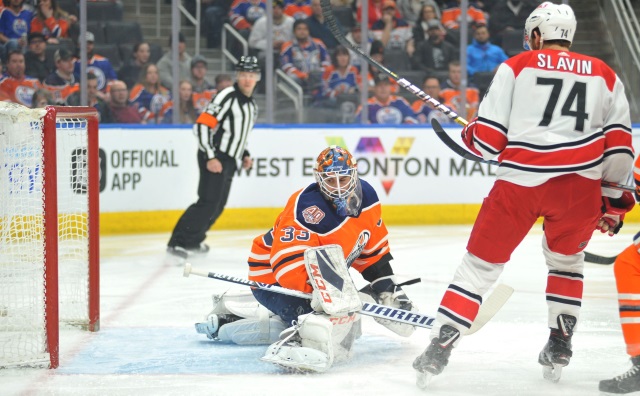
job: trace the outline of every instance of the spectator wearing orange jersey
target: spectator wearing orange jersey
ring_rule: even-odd
[[[444,26],[448,29],[453,29],[457,30],[460,26],[461,16],[460,0],[456,0],[456,1],[448,3],[446,7],[442,11],[442,15],[441,20]],[[487,21],[483,12],[479,6],[473,1],[469,3],[467,14],[467,21],[472,28],[479,26],[487,25]]]
[[[461,67],[459,61],[453,61],[449,63],[449,77],[446,81],[441,92],[441,96],[443,99],[443,104],[464,117],[471,120],[475,115],[479,105],[479,90],[474,87],[466,87],[466,111],[461,110],[461,94],[460,90],[461,78]]]
[[[296,20],[301,19],[305,19],[311,16],[313,12],[311,6],[311,0],[292,0],[285,3],[284,14],[290,16]]]
[[[216,94],[222,90],[216,90],[212,90],[204,91],[200,93],[196,92],[193,92],[191,99],[197,115],[200,115],[211,101]],[[234,83],[232,82],[231,86]]]
[[[19,50],[11,50],[8,54],[7,59],[6,72],[0,81],[0,94],[12,102],[21,104],[28,107],[32,107],[32,101],[34,92],[42,87],[37,78],[31,77],[25,75],[25,61],[24,54]]]
[[[77,22],[77,18],[73,15],[70,15],[59,7],[56,0],[38,0],[35,14],[31,22],[31,32],[39,32],[45,35],[48,43],[58,43],[58,38],[69,38],[69,26],[73,23]]]

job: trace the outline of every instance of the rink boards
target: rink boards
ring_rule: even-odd
[[[481,202],[489,191],[495,178],[496,167],[463,160],[438,140],[431,128],[407,126],[399,128],[332,125],[290,125],[286,126],[257,126],[250,138],[249,150],[254,161],[253,169],[237,171],[226,209],[214,227],[220,229],[269,228],[291,194],[313,182],[312,168],[316,157],[325,146],[336,144],[345,147],[357,158],[359,175],[373,186],[383,204],[383,214],[387,224],[398,225],[425,224],[471,224],[475,218]],[[197,142],[190,126],[100,126],[101,178],[100,182],[101,230],[102,234],[170,231],[185,208],[197,200],[198,168],[196,160]],[[453,125],[446,130],[459,141],[460,126]],[[640,215],[633,213],[631,221],[640,221]],[[640,131],[634,128],[634,146]]]

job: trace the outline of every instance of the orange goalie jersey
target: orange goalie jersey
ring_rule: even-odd
[[[381,205],[374,189],[364,180],[360,179],[363,196],[362,209],[358,217],[344,217],[337,214],[331,203],[325,200],[317,184],[313,183],[306,188],[295,193],[289,199],[285,208],[275,221],[274,227],[265,234],[255,238],[248,261],[249,267],[249,279],[268,284],[278,284],[286,288],[308,292],[313,290],[309,283],[304,261],[304,253],[308,248],[336,244],[342,247],[347,264],[361,272],[381,260],[388,261],[392,259],[389,251],[388,232],[381,218]]]

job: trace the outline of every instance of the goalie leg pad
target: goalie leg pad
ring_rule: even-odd
[[[250,290],[242,289],[244,290],[230,290],[224,293],[212,295],[213,309],[207,316],[214,314],[218,315],[233,314],[245,318],[254,317],[258,317],[259,304],[253,295]]]
[[[298,324],[282,332],[280,341],[270,346],[262,360],[297,370],[323,372],[329,369],[335,361],[342,361],[350,358],[353,342],[361,335],[360,322],[360,315],[354,314],[342,317],[330,317],[329,315],[314,313],[300,316]]]
[[[279,335],[285,328],[284,322],[276,316],[265,319],[243,319],[230,323],[221,326],[218,332],[218,340],[224,342],[229,342],[241,345],[265,345],[273,343],[279,340]]]
[[[281,333],[281,340],[269,346],[261,360],[285,367],[303,371],[325,372],[333,365],[333,354],[331,342],[332,324],[328,319],[327,315],[306,314],[299,317],[299,323]]]
[[[338,245],[328,245],[322,247],[307,249],[304,255],[306,269],[314,291],[314,296],[311,305],[315,310],[321,310],[330,315],[340,317],[345,316],[349,313],[359,311],[362,307],[357,290],[349,274],[342,248]]]

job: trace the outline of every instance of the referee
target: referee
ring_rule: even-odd
[[[256,121],[258,109],[252,96],[254,89],[260,78],[260,69],[255,56],[242,56],[236,65],[236,74],[237,82],[217,94],[198,118],[193,128],[199,142],[199,150],[197,155],[200,175],[198,190],[198,201],[187,208],[176,225],[169,241],[167,251],[172,255],[185,259],[190,255],[207,253],[209,248],[204,242],[207,232],[221,214],[226,204],[233,178],[239,163],[246,169],[250,168],[253,162],[246,148],[248,137]]]

